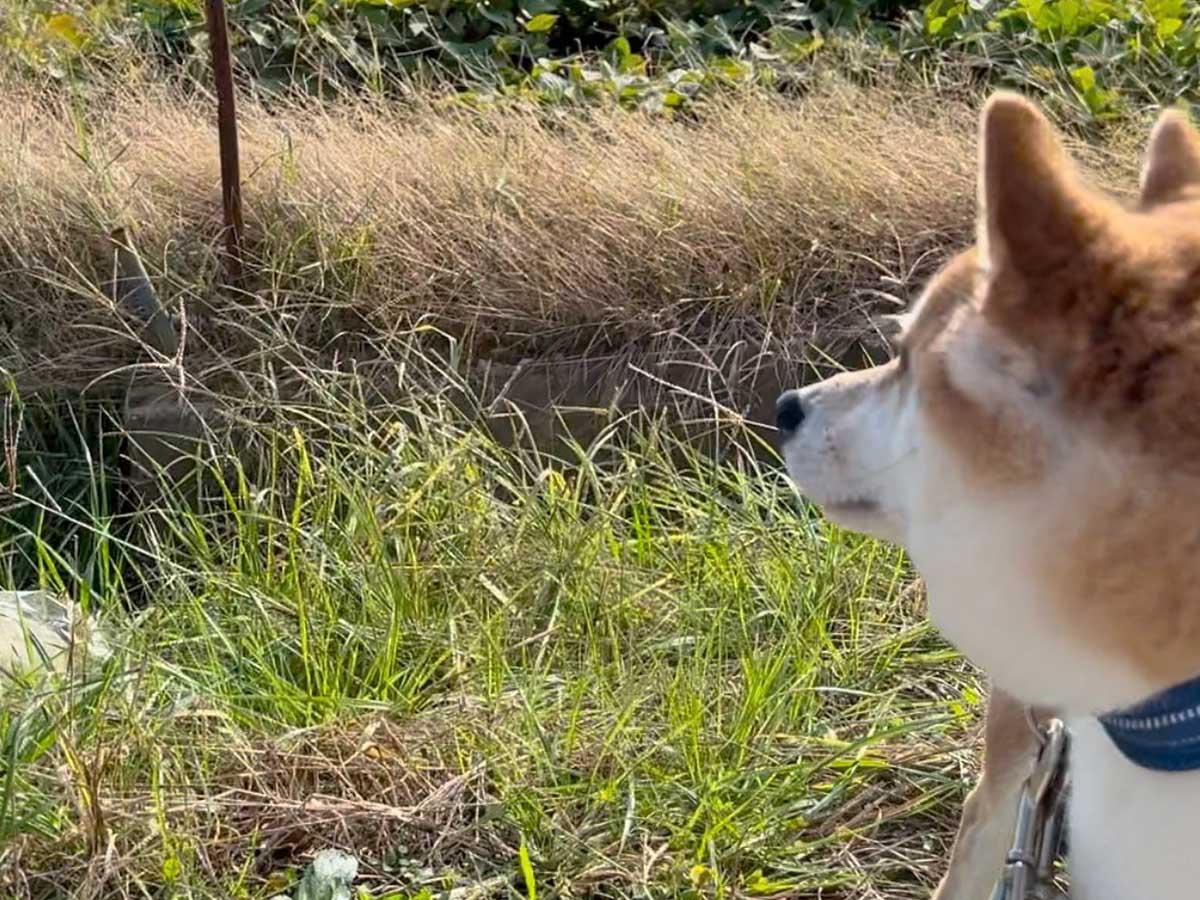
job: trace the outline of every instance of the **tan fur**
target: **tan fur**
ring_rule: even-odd
[[[1177,110],[1169,110],[1162,114],[1152,133],[1141,180],[1141,205],[1146,208],[1177,200],[1194,198],[1200,189],[1200,140],[1191,126],[1185,114]]]
[[[1182,114],[1164,113],[1151,140],[1138,210],[1126,211],[1082,189],[1042,117],[1025,103],[1007,97],[991,107],[1003,113],[986,119],[983,180],[993,180],[992,193],[1010,200],[985,212],[993,265],[977,303],[983,315],[1035,352],[1060,377],[1063,411],[1143,463],[1136,476],[1116,479],[1079,498],[1078,522],[1089,523],[1046,552],[1045,574],[1058,588],[1064,622],[1088,632],[1088,639],[1138,667],[1157,683],[1170,684],[1200,671],[1200,606],[1194,589],[1200,576],[1200,530],[1195,523],[1200,501],[1200,423],[1196,400],[1200,385],[1200,141]],[[990,697],[983,776],[966,802],[949,869],[934,900],[986,898],[1006,850],[987,823],[1003,820],[1010,834],[1020,787],[1037,748],[1022,707],[1008,696],[996,691]],[[990,478],[1008,469],[995,463],[998,452],[1029,459],[1011,443],[1021,439],[993,413],[975,408],[949,385],[935,354],[919,375],[939,398],[930,407],[945,412],[937,418]],[[1003,158],[987,141],[1016,143],[1019,156]]]
[[[945,356],[937,351],[938,340],[965,316],[975,315],[973,304],[985,277],[977,249],[970,248],[957,254],[933,277],[913,312],[908,328],[899,340],[902,360],[910,356],[914,359],[914,374],[928,400],[927,407],[933,421],[944,429],[948,440],[960,446],[962,454],[975,461],[982,477],[1000,482],[1032,478],[1037,475],[1040,453],[1020,418],[1003,409],[981,405],[956,387],[947,372]],[[997,352],[994,361],[998,368],[1017,367],[1016,362]]]
[[[1062,544],[1047,548],[1044,576],[1056,586],[1063,626],[1087,631],[1086,639],[1144,672],[1149,680],[1167,685],[1200,672],[1200,606],[1193,588],[1200,580],[1200,530],[1194,522],[1200,503],[1200,197],[1200,141],[1177,113],[1166,114],[1152,141],[1141,208],[1130,211],[1081,186],[1045,119],[1026,101],[1004,96],[991,102],[984,126],[985,233],[991,261],[976,302],[978,313],[1032,353],[1058,383],[1060,414],[1073,426],[1093,432],[1095,440],[1121,454],[1123,468],[1138,466],[1138,475],[1090,485],[1077,499],[1079,527],[1062,535]],[[936,352],[917,374],[939,400],[930,404],[947,431],[978,464],[981,479],[1012,471],[998,456],[1022,461],[1019,474],[1036,478],[1035,458],[1019,427],[994,410],[975,409],[950,386]],[[1016,147],[1015,158],[998,149]]]
[[[848,512],[883,536],[906,533],[906,512],[936,523],[964,497],[991,510],[1018,496],[1041,515],[1022,547],[1018,517],[997,546],[992,531],[981,532],[975,547],[1021,547],[1021,578],[1036,579],[1041,601],[1024,634],[1007,630],[1002,647],[1016,648],[1032,626],[1063,637],[1057,648],[1082,647],[1102,661],[1092,678],[1118,672],[1100,693],[1088,688],[1071,695],[1076,718],[1143,698],[1121,693],[1163,688],[1200,674],[1200,246],[1200,138],[1179,111],[1163,113],[1150,139],[1137,202],[1128,208],[1083,183],[1049,123],[1030,102],[1002,93],[988,102],[981,119],[980,224],[977,246],[956,256],[932,279],[899,342],[900,358],[888,365],[814,386],[803,393],[807,431],[791,442],[789,465],[799,484],[823,491],[830,511],[850,492],[863,495]],[[935,900],[986,900],[999,873],[1014,821],[1019,790],[1034,758],[1037,743],[1018,700],[996,689],[989,700],[983,777],[967,801],[951,859]],[[950,461],[946,487],[926,479],[916,501],[902,491],[880,492],[873,467],[855,449],[882,447],[893,455],[922,452],[921,441],[888,442],[864,424],[863,408],[901,423],[916,396],[921,426]],[[951,615],[948,619],[986,653],[991,626]],[[1041,702],[1039,682],[1024,681],[1025,699]],[[986,608],[996,624],[1007,614],[1002,602]]]
[[[1079,497],[1079,520],[1093,525],[1065,534],[1045,559],[1046,576],[1060,586],[1063,621],[1090,631],[1089,638],[1145,671],[1155,682],[1174,682],[1200,672],[1200,603],[1187,601],[1200,577],[1200,529],[1192,523],[1200,504],[1200,333],[1200,140],[1177,114],[1168,112],[1156,130],[1147,164],[1141,208],[1129,211],[1082,187],[1046,120],[1027,102],[1006,96],[993,101],[985,118],[983,180],[992,203],[985,211],[985,235],[991,269],[984,272],[973,248],[955,257],[932,281],[901,346],[923,350],[914,369],[932,420],[976,467],[979,478],[1001,483],[1038,478],[1041,451],[1018,415],[978,403],[953,385],[941,350],[971,316],[980,316],[1037,356],[1039,364],[1056,375],[1061,413],[1144,467],[1139,478],[1089,486],[1090,494]],[[863,381],[895,376],[883,366]]]
[[[912,313],[909,326],[899,340],[902,351],[915,352],[925,348],[940,334],[955,313],[962,307],[970,303],[975,295],[978,285],[980,261],[976,248],[972,247],[957,254],[935,274]]]
[[[984,727],[984,750],[982,772],[977,785],[967,797],[946,873],[935,892],[933,900],[988,900],[1012,842],[1020,793],[1024,780],[1031,770],[1038,750],[1038,739],[1032,728],[1024,705],[1001,689],[990,692]]]

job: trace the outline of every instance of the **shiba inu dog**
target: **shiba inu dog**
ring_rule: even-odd
[[[1200,184],[1200,140],[1181,111],[1164,112],[1150,136],[1137,203],[1126,207],[1083,182],[1051,126],[1034,105],[1013,94],[997,94],[985,106],[980,123],[979,224],[976,244],[953,258],[931,281],[907,318],[890,362],[781,395],[776,413],[788,470],[802,492],[836,522],[904,545],[926,583],[932,620],[992,681],[983,779],[970,799],[939,900],[981,900],[989,895],[1011,838],[1017,794],[1036,745],[1023,713],[1027,706],[1052,709],[1067,722],[1072,738],[1072,787],[1068,817],[1071,893],[1076,900],[1173,900],[1200,895]]]

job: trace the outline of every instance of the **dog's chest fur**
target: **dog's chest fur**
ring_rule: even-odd
[[[946,491],[969,499],[953,504],[935,499],[941,511],[919,516],[906,537],[911,556],[927,585],[930,616],[940,631],[999,685],[1024,702],[1062,710],[1066,714],[1095,714],[1127,706],[1154,692],[1157,686],[1139,671],[1092,644],[1077,623],[1066,620],[1043,580],[1038,553],[1043,545],[1053,546],[1070,523],[1073,486],[1059,482],[1037,495],[975,501],[964,486],[946,478]],[[952,473],[955,463],[931,446],[926,451],[931,464]]]
[[[1071,900],[1182,900],[1200,895],[1200,846],[1195,822],[1200,814],[1200,772],[1165,773],[1140,768],[1123,757],[1095,719],[1087,718],[1069,722],[1072,739],[1071,762],[1073,779],[1069,813]]]
[[[1153,690],[1131,670],[1098,653],[1082,641],[1073,640],[1049,612],[1052,606],[1020,564],[1018,536],[1010,550],[990,557],[967,553],[953,541],[932,542],[920,562],[926,575],[931,615],[941,630],[989,672],[995,682],[1027,700],[1053,703],[1078,714],[1066,716],[1071,734],[1072,788],[1069,815],[1071,900],[1182,900],[1200,895],[1200,845],[1196,825],[1200,812],[1200,773],[1166,773],[1139,768],[1121,754],[1091,712],[1119,707]],[[951,531],[973,544],[969,516]],[[1008,543],[993,532],[994,547]]]

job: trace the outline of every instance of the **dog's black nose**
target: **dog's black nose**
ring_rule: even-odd
[[[802,423],[805,417],[804,409],[797,391],[788,391],[780,396],[776,405],[776,421],[777,427],[785,436],[794,432]]]

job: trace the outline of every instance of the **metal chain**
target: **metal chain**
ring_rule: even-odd
[[[1068,739],[1064,724],[1059,719],[1051,719],[1042,727],[1031,719],[1039,738],[1040,748],[1033,770],[1024,782],[1021,793],[1013,844],[1006,858],[1004,870],[994,889],[991,900],[1056,900],[1062,896],[1053,883],[1054,865],[1062,839],[1069,775],[1067,763]]]

